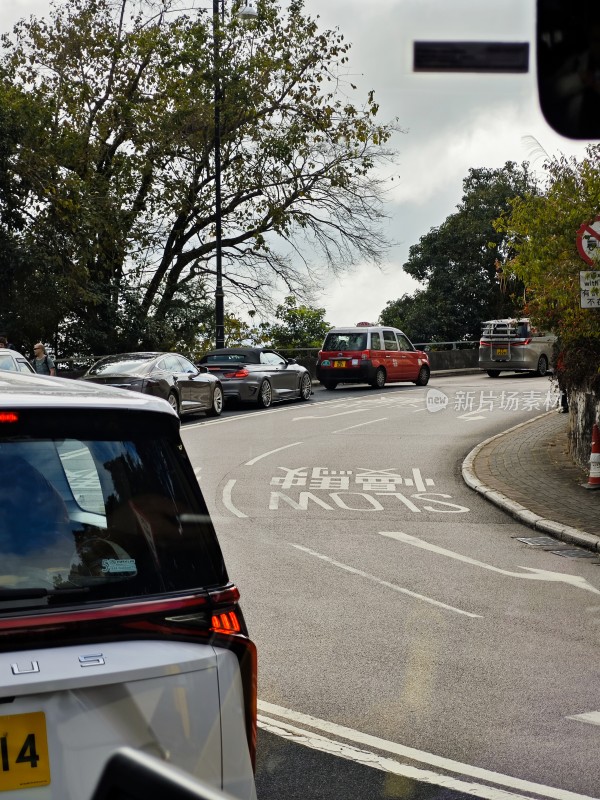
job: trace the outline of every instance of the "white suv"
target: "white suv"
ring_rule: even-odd
[[[32,375],[1,373],[0,384],[0,790],[20,800],[85,800],[90,797],[107,758],[125,744],[169,761],[234,797],[255,800],[253,769],[256,726],[256,653],[238,603],[239,591],[229,579],[209,514],[179,434],[179,419],[163,400],[87,383]]]

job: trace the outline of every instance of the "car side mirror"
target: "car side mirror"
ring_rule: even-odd
[[[288,360],[287,358],[287,363],[290,364],[296,364],[297,362],[296,358],[289,358]]]
[[[208,373],[208,369],[205,365],[197,364],[195,364],[198,374],[204,373]]]
[[[558,133],[568,138],[588,140],[600,138],[600,23],[594,16],[584,17],[591,12],[582,0],[537,0],[536,40],[538,93],[541,110],[548,124]]]

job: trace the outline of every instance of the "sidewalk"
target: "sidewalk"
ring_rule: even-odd
[[[591,550],[600,551],[600,490],[592,491],[584,489],[589,474],[573,464],[567,450],[568,415],[551,411],[489,439],[477,446],[462,463],[463,478],[469,486],[522,522],[539,531]]]

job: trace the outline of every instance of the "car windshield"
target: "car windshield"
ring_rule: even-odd
[[[100,412],[95,423],[104,417],[109,436],[94,436],[94,424],[82,417],[72,419],[70,425],[62,424],[61,436],[44,435],[26,425],[21,433],[0,438],[0,550],[1,557],[0,596],[10,601],[10,590],[39,589],[56,590],[54,599],[71,597],[71,590],[86,589],[86,599],[117,598],[186,590],[223,583],[223,568],[204,500],[190,479],[189,467],[176,438],[143,420],[130,419],[123,431]],[[190,559],[189,552],[203,552],[203,557]],[[47,427],[54,427],[50,418]]]
[[[125,360],[110,360],[97,362],[89,369],[88,374],[96,376],[105,375],[129,375],[144,372],[148,365],[149,359],[127,359]]]

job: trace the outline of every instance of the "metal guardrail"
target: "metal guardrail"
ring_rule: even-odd
[[[438,370],[464,368],[477,366],[478,341],[452,341],[446,342],[415,343],[415,348],[426,350],[429,356],[432,369]],[[54,357],[58,376],[69,378],[80,378],[89,367],[98,360],[99,356],[76,356],[66,358]],[[284,348],[277,351],[287,358],[294,358],[301,364],[309,369],[311,376],[315,379],[317,358],[319,348]]]

